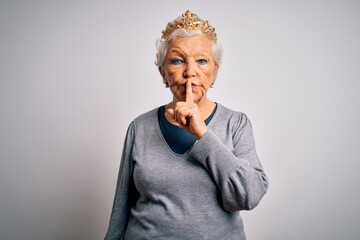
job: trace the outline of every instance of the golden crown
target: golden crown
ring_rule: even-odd
[[[197,16],[196,14],[192,13],[188,10],[186,12],[182,14],[179,18],[174,20],[173,22],[169,22],[167,25],[166,29],[162,31],[162,39],[166,40],[175,30],[180,29],[184,29],[190,31],[195,31],[199,30],[203,32],[209,39],[215,42],[217,41],[217,36],[215,32],[215,28],[210,25],[209,26],[208,20],[204,21]]]

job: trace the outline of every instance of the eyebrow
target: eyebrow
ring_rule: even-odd
[[[171,54],[169,53],[178,53],[182,55],[184,55],[183,51],[182,51],[178,49],[172,49],[167,53]]]
[[[180,54],[182,56],[186,56],[186,54],[182,51],[179,49],[174,48],[176,49],[172,49],[168,52],[168,56],[170,56],[172,54]],[[194,56],[198,56],[211,57],[212,55],[212,53],[208,53],[207,51],[198,51],[200,52],[195,52]]]

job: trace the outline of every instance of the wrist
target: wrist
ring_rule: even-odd
[[[205,127],[201,129],[198,133],[194,134],[194,135],[198,141],[208,130],[207,126],[205,126]]]

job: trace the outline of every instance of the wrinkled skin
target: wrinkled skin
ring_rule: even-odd
[[[198,139],[202,137],[208,130],[204,121],[212,112],[216,104],[207,98],[207,92],[215,79],[218,71],[218,66],[215,64],[212,53],[212,42],[204,36],[195,36],[193,37],[177,38],[169,45],[167,54],[164,65],[158,69],[162,76],[166,81],[173,95],[173,100],[166,107],[166,112],[165,117],[171,123],[187,130]]]

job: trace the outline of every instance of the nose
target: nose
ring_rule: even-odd
[[[196,68],[196,64],[194,62],[190,61],[189,60],[185,66],[184,73],[183,71],[183,76],[184,78],[188,78],[195,77],[196,73],[195,68]]]

